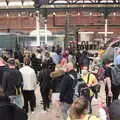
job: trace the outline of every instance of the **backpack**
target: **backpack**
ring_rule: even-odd
[[[120,72],[119,68],[120,70],[119,65],[118,65],[114,67],[111,67],[111,72],[112,80],[112,84],[116,86],[120,86]]]
[[[90,89],[89,88],[82,78],[78,79],[75,79],[73,75],[69,74],[69,76],[72,78],[73,82],[74,95],[73,98],[74,100],[79,97],[82,96],[89,100],[90,98]]]
[[[105,77],[105,69],[102,67],[101,66],[98,70],[97,74],[96,75],[97,80],[100,81],[102,80],[103,81]]]
[[[15,72],[17,80],[15,87],[14,85],[16,96],[21,94],[23,83],[23,79],[21,73],[17,70],[15,70]]]

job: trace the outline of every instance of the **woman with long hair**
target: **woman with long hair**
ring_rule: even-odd
[[[81,98],[76,99],[73,103],[69,111],[69,116],[67,120],[99,120],[99,118],[97,118],[97,117],[90,114],[88,114],[88,102],[89,104],[88,100],[83,97],[79,97]]]

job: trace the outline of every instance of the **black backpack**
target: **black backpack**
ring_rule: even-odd
[[[72,79],[73,80],[73,84],[74,94],[73,99],[75,99],[81,96],[82,96],[89,100],[90,98],[90,89],[81,77],[80,79],[75,79],[73,75],[69,74],[69,75]]]
[[[16,85],[15,86],[16,95],[20,95],[22,90],[23,84],[23,78],[20,72],[21,71],[15,70],[17,81]]]
[[[15,95],[20,95],[21,93],[21,92],[23,85],[23,78],[19,70],[13,69],[15,70],[8,70],[9,74],[9,76],[13,76],[14,81],[15,80],[13,84],[14,89],[15,93]]]

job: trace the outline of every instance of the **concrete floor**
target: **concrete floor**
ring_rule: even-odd
[[[29,118],[29,120],[60,120],[60,118],[56,118],[55,113],[52,107],[52,105],[49,112],[45,113],[41,113],[41,112],[43,109],[42,108],[42,104],[40,103],[41,99],[40,94],[39,87],[37,87],[35,92],[36,92],[37,107],[34,113],[30,113],[28,114]],[[97,115],[98,109],[98,105],[99,101],[105,101],[105,98],[104,85],[105,84],[101,83],[101,87],[102,85],[101,89],[98,99],[93,98],[92,104],[93,110],[93,114]]]

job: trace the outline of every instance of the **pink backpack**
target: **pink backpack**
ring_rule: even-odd
[[[103,81],[105,77],[105,69],[102,67],[100,67],[97,74],[96,75],[97,80],[99,81]]]

